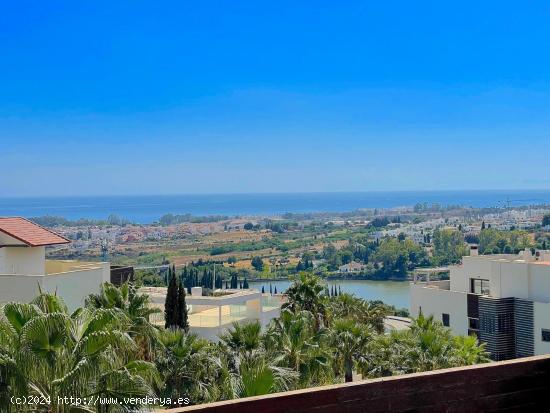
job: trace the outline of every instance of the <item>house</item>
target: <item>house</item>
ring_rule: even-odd
[[[359,272],[365,269],[367,267],[363,264],[359,263],[353,261],[349,263],[341,266],[338,269],[340,273],[350,273]]]
[[[62,297],[71,311],[84,304],[84,300],[89,294],[98,292],[102,282],[109,281],[110,275],[109,263],[100,262],[82,262],[70,260],[45,260],[45,248],[54,245],[69,244],[69,240],[24,218],[16,217],[0,217],[0,303],[12,301],[29,302],[38,295],[39,291],[55,293]]]
[[[538,251],[534,254],[526,250],[517,255],[513,254],[506,254],[479,256],[476,247],[472,247],[470,256],[463,257],[461,265],[450,267],[450,281],[429,281],[420,282],[415,278],[410,290],[411,304],[411,315],[416,318],[420,313],[433,316],[447,326],[457,335],[476,335],[480,341],[485,343],[493,359],[500,360],[543,354],[550,354],[550,251]]]
[[[224,333],[236,322],[259,321],[263,327],[267,326],[272,319],[279,317],[282,303],[282,296],[264,294],[254,289],[231,289],[217,290],[215,296],[202,296],[202,287],[194,287],[190,295],[186,295],[186,303],[188,307],[188,320],[191,331],[199,336],[216,342],[220,334]],[[153,306],[163,311],[167,292],[167,287],[142,287],[139,291],[149,296]],[[164,325],[164,316],[161,312],[152,316],[151,321],[159,325]]]

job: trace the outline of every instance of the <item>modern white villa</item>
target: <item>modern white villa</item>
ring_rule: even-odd
[[[499,360],[550,353],[550,251],[537,251],[533,255],[530,250],[526,250],[517,255],[505,254],[478,256],[476,247],[472,247],[470,256],[463,257],[461,265],[450,267],[450,281],[431,281],[428,276],[426,280],[415,279],[411,286],[411,316],[416,317],[421,312],[425,315],[431,315],[451,328],[454,334],[461,335],[474,334],[483,342],[487,343],[487,348],[493,359]]]
[[[188,319],[190,327],[190,331],[204,338],[217,341],[219,335],[224,333],[234,322],[259,321],[264,327],[274,318],[279,317],[283,297],[278,295],[263,294],[256,290],[250,289],[246,290],[236,289],[217,290],[215,296],[202,296],[202,287],[194,287],[190,295],[185,296],[188,309]],[[155,307],[163,310],[167,291],[167,287],[142,287],[139,291],[150,296],[151,301]],[[164,325],[164,316],[162,312],[151,317],[153,322],[160,325]]]
[[[63,298],[69,309],[73,310],[84,304],[84,300],[89,294],[98,292],[101,284],[110,279],[110,270],[109,263],[103,262],[84,262],[69,260],[45,260],[45,248],[49,246],[69,243],[69,240],[26,219],[18,217],[0,217],[0,303],[11,301],[29,302],[38,295],[39,291],[56,293]]]

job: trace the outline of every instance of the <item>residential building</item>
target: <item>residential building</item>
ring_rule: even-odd
[[[365,269],[366,267],[364,264],[352,261],[352,262],[343,265],[338,268],[339,272],[344,274],[346,273],[350,273],[359,272]]]
[[[257,290],[249,289],[236,289],[216,290],[214,296],[202,296],[202,287],[194,287],[190,295],[186,295],[186,303],[188,307],[188,320],[191,332],[213,341],[217,341],[219,336],[228,330],[234,322],[259,321],[264,328],[274,318],[279,317],[283,296],[277,295],[263,294]],[[139,292],[148,294],[153,305],[163,311],[152,317],[152,322],[159,325],[164,325],[164,317],[163,313],[167,290],[167,287],[142,287]]]
[[[102,282],[109,281],[110,275],[109,263],[100,262],[84,262],[69,260],[45,260],[45,247],[54,245],[67,244],[69,240],[26,219],[18,217],[0,217],[0,303],[12,301],[29,302],[38,295],[40,291],[54,293],[62,297],[71,311],[84,304],[84,300],[89,294],[98,292]]]
[[[416,277],[411,286],[411,315],[416,318],[420,313],[433,316],[447,326],[457,335],[475,334],[481,342],[485,342],[493,359],[499,360],[550,353],[550,251],[538,251],[534,254],[526,250],[517,255],[507,254],[479,256],[475,246],[469,256],[463,257],[461,265],[450,266],[450,281],[430,281],[428,276],[422,283]]]

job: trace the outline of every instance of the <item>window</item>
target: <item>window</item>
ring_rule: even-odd
[[[469,329],[478,330],[479,328],[479,319],[475,318],[469,318]]]
[[[450,319],[449,314],[443,313],[442,314],[442,321],[444,326],[449,327],[450,325]]]
[[[546,329],[542,329],[542,341],[546,342],[550,342],[550,330]]]
[[[483,295],[490,295],[489,280],[485,279],[470,278],[470,292],[474,294]]]

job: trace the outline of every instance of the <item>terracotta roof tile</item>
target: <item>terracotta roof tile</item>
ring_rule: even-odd
[[[19,240],[32,247],[49,245],[64,244],[71,241],[24,218],[18,217],[0,217],[0,231],[10,236]]]

